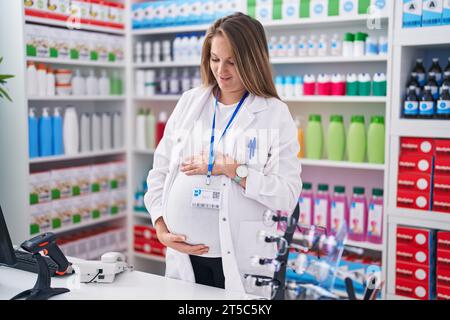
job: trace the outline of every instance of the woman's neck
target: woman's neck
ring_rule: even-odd
[[[231,91],[226,91],[220,90],[219,102],[225,105],[229,105],[236,104],[239,102],[243,95],[245,91],[245,89],[241,89],[243,90],[234,91],[230,92]]]

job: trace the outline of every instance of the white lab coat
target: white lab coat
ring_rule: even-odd
[[[274,275],[266,268],[256,268],[251,266],[250,256],[275,257],[276,253],[275,245],[265,244],[257,240],[257,231],[264,230],[275,233],[276,226],[268,227],[264,225],[262,217],[266,209],[292,212],[296,205],[301,191],[301,166],[297,156],[299,149],[296,126],[286,104],[275,98],[263,98],[250,94],[237,115],[232,125],[234,130],[238,129],[238,133],[228,136],[229,132],[223,137],[231,140],[221,152],[227,154],[240,162],[245,161],[249,169],[245,190],[226,176],[221,176],[222,190],[222,207],[219,212],[219,227],[222,259],[226,289],[242,292],[246,292],[243,279],[245,273],[265,275]],[[154,224],[161,215],[165,220],[165,208],[167,199],[181,162],[181,152],[204,106],[209,100],[212,86],[194,88],[184,93],[178,102],[166,126],[163,138],[155,150],[153,168],[149,171],[147,180],[148,191],[145,195],[145,204]],[[166,256],[166,276],[191,282],[195,282],[192,266],[188,255],[167,247]],[[273,130],[273,134],[257,139],[256,148],[257,161],[247,161],[249,152],[248,142],[257,135],[257,130],[264,133]],[[245,200],[233,201],[238,198]],[[239,191],[242,196],[236,196]]]

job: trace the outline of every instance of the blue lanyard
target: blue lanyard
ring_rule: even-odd
[[[216,112],[218,105],[218,101],[220,90],[215,98],[214,112],[213,116],[212,129],[210,143],[210,151],[209,156],[208,169],[206,181],[206,185],[209,185],[211,177],[214,164],[214,152],[215,126]],[[222,134],[219,139],[219,143],[223,137],[230,126],[241,107],[247,97],[250,94],[246,91],[243,96],[240,100],[235,109]]]

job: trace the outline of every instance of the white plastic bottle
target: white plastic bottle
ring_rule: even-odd
[[[268,46],[269,52],[269,56],[272,57],[276,57],[278,56],[277,43],[278,38],[275,36],[271,36],[269,42]]]
[[[306,36],[302,35],[299,40],[298,42],[297,51],[298,56],[303,57],[304,57],[308,55],[308,44],[306,38]]]
[[[178,94],[180,90],[180,88],[178,76],[177,69],[173,67],[172,71],[169,84],[169,90],[170,94]]]
[[[77,96],[81,96],[86,95],[86,84],[85,79],[82,75],[80,69],[76,69],[75,71],[75,75],[72,80],[72,88],[73,94]]]
[[[203,46],[204,41],[206,36],[204,35],[198,37],[197,46],[197,52],[196,61],[200,62],[201,60],[201,58]]]
[[[366,34],[361,32],[357,32],[355,36],[355,39],[353,47],[353,56],[357,57],[361,57],[365,55],[365,48]]]
[[[151,43],[150,41],[146,41],[144,44],[144,57],[143,62],[146,63],[150,63],[151,61],[152,56],[151,55]]]
[[[309,40],[308,41],[308,56],[311,57],[316,57],[317,55],[317,49],[318,45],[317,40],[315,35],[311,35]]]
[[[152,46],[153,50],[152,55],[152,61],[153,63],[157,63],[161,62],[161,45],[160,41],[154,41]]]
[[[170,62],[172,61],[171,52],[171,44],[169,40],[164,40],[163,43],[163,62]]]
[[[275,79],[275,84],[276,90],[279,96],[283,98],[285,95],[284,86],[285,82],[284,81],[284,77],[282,76],[276,76]]]
[[[43,64],[39,64],[37,72],[37,80],[38,96],[46,96],[47,90],[46,91],[47,81],[47,69],[45,65]]]
[[[366,40],[366,44],[365,53],[366,56],[375,56],[379,54],[378,50],[379,50],[378,40],[376,37],[372,36],[368,36]]]
[[[173,51],[173,58],[174,62],[180,62],[180,51],[181,37],[178,35],[177,34],[174,40],[172,45]]]
[[[118,149],[123,147],[123,125],[121,113],[120,111],[116,111],[113,115],[113,121],[112,119],[113,125],[113,147],[114,149]]]
[[[160,89],[160,93],[163,94],[168,94],[168,79],[166,74],[166,70],[161,68],[159,76]]]
[[[112,148],[112,139],[111,120],[111,116],[109,112],[104,112],[102,115],[102,149],[104,150],[108,150]]]
[[[101,134],[102,130],[101,127],[102,122],[101,118],[101,114],[96,112],[97,113],[92,114],[91,122],[92,124],[92,128],[91,132],[92,140],[91,139],[92,145],[92,151],[100,151],[102,148],[101,139],[102,141]]]
[[[278,57],[286,57],[287,55],[287,37],[285,36],[281,36],[279,39],[277,46],[277,51]]]
[[[28,96],[36,96],[38,92],[37,83],[37,71],[35,63],[31,61],[27,62],[27,92]]]
[[[294,95],[295,97],[299,97],[303,96],[303,78],[300,76],[296,76],[294,81],[295,81],[294,91]]]
[[[287,44],[287,56],[290,57],[294,57],[296,56],[297,42],[297,38],[295,35],[291,35],[290,37],[289,35],[289,40]]]
[[[378,44],[379,54],[382,55],[387,55],[388,53],[388,42],[387,37],[383,36],[380,36],[379,39]]]
[[[187,68],[183,69],[183,72],[181,80],[181,91],[183,92],[187,91],[192,88],[191,79],[189,74],[189,70],[190,69]]]
[[[146,118],[145,114],[143,110],[139,110],[139,112],[136,118],[136,148],[139,150],[146,150],[147,146],[146,141]]]
[[[354,48],[354,34],[350,33],[346,33],[344,36],[343,44],[342,49],[342,56],[347,57],[351,57],[353,56]]]
[[[91,150],[91,121],[90,114],[85,112],[81,114],[80,125],[80,152],[83,153],[90,152]]]
[[[328,42],[327,35],[325,34],[321,34],[319,41],[318,48],[318,56],[319,56],[323,57],[328,55]]]
[[[47,71],[47,76],[46,95],[48,96],[55,96],[55,75],[52,69],[49,67]]]
[[[156,87],[156,75],[155,70],[146,70],[145,73],[145,80],[144,84],[145,90],[145,96],[151,96],[155,95]]]
[[[285,77],[284,88],[284,96],[287,98],[293,98],[295,93],[295,86],[294,88],[295,82],[295,78],[292,76],[289,75]]]
[[[141,70],[136,70],[135,86],[136,94],[137,97],[143,97],[145,94],[145,72],[147,71]]]
[[[71,155],[79,153],[79,126],[77,113],[75,107],[66,107],[63,123],[63,137],[65,152],[66,155]]]
[[[106,96],[110,95],[110,80],[107,74],[106,70],[103,69],[101,73],[101,76],[99,82],[99,94],[102,96]]]
[[[201,78],[199,69],[197,68],[194,75],[192,79],[192,87],[195,88],[201,86],[202,82],[201,83]]]
[[[189,54],[188,54],[190,62],[191,61],[196,61],[197,59],[197,53],[198,41],[198,37],[194,35],[192,35],[189,39]]]
[[[181,61],[179,62],[187,62],[188,60],[188,53],[189,39],[187,36],[183,36],[180,42],[180,57]]]
[[[148,110],[147,114],[146,115],[146,134],[147,132],[146,141],[147,145],[146,145],[149,150],[153,150],[155,149],[156,131],[156,120],[154,114],[151,110]]]
[[[331,56],[341,56],[342,54],[342,41],[339,37],[338,34],[334,34],[331,41]]]
[[[86,80],[86,87],[87,95],[92,96],[97,96],[99,92],[99,83],[98,79],[95,75],[95,73],[94,69],[91,69],[89,75]]]

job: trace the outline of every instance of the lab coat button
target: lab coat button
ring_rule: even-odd
[[[225,216],[224,218],[221,219],[225,222],[226,220]]]
[[[227,254],[231,254],[231,252],[229,251],[227,251]]]

